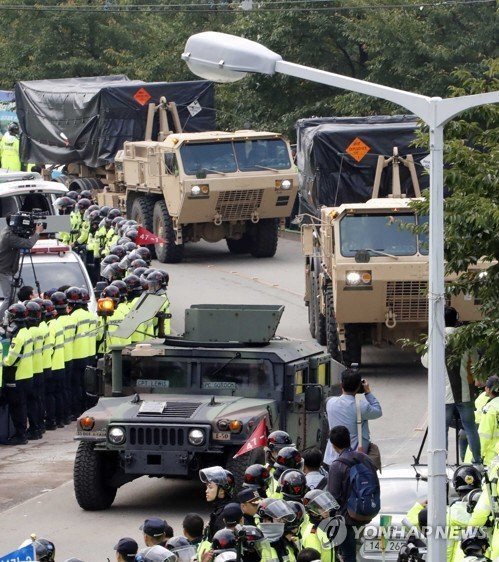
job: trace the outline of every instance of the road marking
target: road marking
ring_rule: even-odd
[[[241,273],[237,271],[226,270],[226,269],[211,264],[205,266],[208,268],[213,269],[222,273],[230,274],[249,281],[253,281],[258,284],[272,288],[279,288],[280,290],[301,298],[303,297],[303,294],[281,286],[279,284],[268,281],[263,280],[257,277],[252,276]]]

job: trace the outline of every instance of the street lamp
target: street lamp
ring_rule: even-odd
[[[429,376],[428,393],[429,415],[428,463],[429,467],[428,524],[433,531],[428,538],[429,562],[440,562],[446,559],[446,537],[435,532],[437,528],[444,529],[446,522],[446,453],[445,392],[444,277],[443,166],[443,128],[448,121],[464,110],[481,105],[499,102],[499,91],[445,99],[437,97],[433,98],[284,61],[280,55],[257,43],[244,38],[216,32],[203,32],[190,37],[181,56],[193,73],[203,78],[219,82],[231,82],[239,80],[249,73],[259,73],[269,75],[279,73],[384,99],[407,109],[419,117],[429,126],[431,164],[430,169],[429,266],[429,315],[428,362]]]

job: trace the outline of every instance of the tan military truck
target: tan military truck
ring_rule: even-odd
[[[367,343],[400,345],[402,338],[416,339],[428,329],[428,237],[411,231],[410,226],[427,222],[427,217],[417,216],[410,207],[412,199],[401,196],[398,165],[406,165],[410,169],[415,195],[421,195],[411,155],[400,159],[395,150],[392,159],[379,158],[372,198],[364,203],[343,204],[337,207],[322,207],[320,219],[311,224],[302,226],[302,244],[305,257],[306,301],[312,335],[327,347],[332,356],[346,364],[361,363],[361,346]],[[468,295],[447,296],[447,302],[458,310],[461,321],[474,321],[481,317],[475,302]],[[382,168],[392,164],[392,196],[387,198],[379,198],[379,182]],[[476,268],[485,268],[487,264],[479,264]]]
[[[136,220],[166,241],[155,246],[157,258],[164,263],[181,262],[185,242],[204,240],[214,243],[226,238],[229,251],[236,254],[249,253],[256,257],[271,257],[276,253],[279,223],[290,215],[297,193],[298,177],[294,168],[289,144],[280,134],[247,130],[227,132],[174,133],[163,129],[158,141],[147,140],[134,142],[125,142],[123,150],[118,153],[115,160],[115,183],[100,195],[100,202],[116,205],[117,199],[126,208],[128,217]]]

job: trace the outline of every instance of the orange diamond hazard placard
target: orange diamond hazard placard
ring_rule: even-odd
[[[133,97],[139,104],[144,105],[151,99],[151,95],[144,88],[140,88],[134,95]]]
[[[360,138],[356,137],[352,142],[346,149],[347,153],[359,163],[370,150],[370,147],[361,140]]]

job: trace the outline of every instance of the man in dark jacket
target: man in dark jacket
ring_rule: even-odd
[[[343,562],[356,562],[356,526],[360,525],[359,521],[354,521],[348,512],[347,505],[351,490],[350,477],[351,463],[360,463],[371,469],[377,480],[376,468],[370,459],[366,454],[356,451],[352,451],[349,430],[344,426],[334,426],[330,432],[330,441],[338,456],[331,463],[329,472],[327,489],[338,503],[341,506],[337,514],[344,516],[347,529],[347,535],[344,541],[338,548],[342,558]]]
[[[0,290],[4,299],[0,306],[0,324],[3,320],[3,317],[5,312],[10,305],[9,298],[11,290],[11,284],[14,276],[18,271],[19,267],[20,255],[22,249],[28,250],[32,248],[38,240],[43,228],[41,224],[36,225],[34,233],[30,236],[25,236],[26,233],[22,228],[14,226],[10,226],[10,219],[15,215],[7,216],[7,225],[0,233]]]

